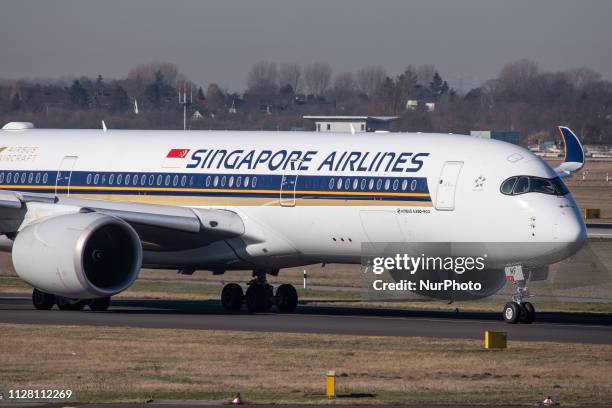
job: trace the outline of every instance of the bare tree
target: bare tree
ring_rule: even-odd
[[[253,65],[248,75],[247,84],[249,93],[260,94],[274,94],[277,88],[278,72],[276,62],[260,61]]]
[[[564,73],[569,82],[578,90],[583,90],[589,85],[600,80],[601,80],[601,74],[598,73],[589,68],[585,67],[581,67],[568,70]]]
[[[282,88],[290,86],[292,91],[297,93],[300,89],[300,86],[302,70],[300,65],[295,63],[286,63],[281,65],[279,73],[279,87]]]
[[[309,93],[318,96],[322,96],[329,86],[331,81],[332,74],[332,70],[329,63],[320,62],[316,63],[310,64],[304,68],[304,81]]]
[[[176,64],[165,62],[152,62],[154,63],[142,64],[130,69],[128,76],[128,80],[139,80],[146,84],[154,82],[156,79],[156,75],[159,71],[162,74],[164,82],[173,85],[179,81],[183,81],[186,79],[184,75],[180,73],[178,66]]]
[[[532,60],[523,59],[506,65],[500,70],[499,79],[506,87],[513,88],[521,88],[528,84],[538,76],[540,72],[538,64]]]
[[[432,81],[437,71],[436,66],[429,64],[421,65],[416,68],[416,76],[418,85],[428,87]]]
[[[334,81],[333,90],[333,95],[336,99],[343,100],[348,99],[356,95],[357,87],[355,77],[353,73],[349,72],[344,72],[336,75]]]
[[[387,75],[386,71],[384,67],[380,65],[374,65],[368,66],[362,68],[357,71],[356,80],[359,90],[370,97],[381,86],[385,79]]]

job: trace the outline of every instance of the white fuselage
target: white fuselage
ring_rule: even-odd
[[[508,143],[459,135],[402,133],[325,134],[297,132],[176,131],[25,130],[0,132],[0,189],[57,194],[64,205],[82,199],[146,203],[197,208],[227,209],[241,215],[245,225],[245,234],[222,243],[232,250],[215,245],[179,251],[151,251],[145,254],[145,265],[156,267],[191,267],[197,269],[245,269],[255,267],[278,268],[320,262],[360,263],[363,242],[456,242],[546,244],[548,249],[542,255],[559,261],[575,252],[585,240],[585,228],[573,196],[532,193],[506,196],[500,192],[500,184],[509,177],[524,175],[549,179],[557,177],[549,165],[525,149]],[[215,257],[214,268],[208,262]]]

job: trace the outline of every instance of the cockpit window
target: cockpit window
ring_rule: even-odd
[[[516,195],[533,192],[561,196],[568,194],[570,192],[559,177],[549,179],[531,176],[514,176],[507,179],[501,184],[500,191],[506,195]]]
[[[508,195],[512,194],[513,188],[516,182],[517,178],[518,177],[511,177],[504,181],[501,186],[501,192]]]
[[[525,176],[520,176],[513,190],[513,194],[518,195],[516,194],[521,194],[529,192],[529,178]]]

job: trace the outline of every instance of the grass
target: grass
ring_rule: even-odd
[[[325,372],[334,369],[337,375],[338,403],[405,403],[532,404],[549,394],[564,404],[612,404],[612,388],[608,385],[612,374],[612,346],[521,342],[510,341],[508,350],[485,352],[481,341],[390,337],[152,329],[56,326],[11,325],[2,324],[0,328],[0,350],[3,360],[0,370],[0,382],[7,387],[32,388],[73,388],[80,402],[166,400],[227,400],[238,390],[249,403],[324,403]]]

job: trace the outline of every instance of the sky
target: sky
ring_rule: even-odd
[[[366,65],[381,64],[392,74],[398,74],[408,65],[434,64],[451,85],[466,90],[496,76],[504,64],[523,58],[535,60],[545,70],[557,71],[584,66],[599,72],[607,79],[612,78],[612,0],[415,0],[219,0],[0,0],[0,78],[48,78],[100,74],[107,78],[125,78],[130,68],[140,64],[157,61],[176,63],[188,78],[204,86],[214,82],[229,90],[240,91],[245,88],[247,74],[252,64],[262,60],[305,64],[322,61],[329,62],[335,72],[354,71]]]

